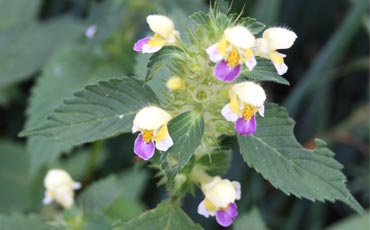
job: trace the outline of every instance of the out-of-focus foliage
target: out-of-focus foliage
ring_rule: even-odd
[[[135,114],[131,112],[157,99],[165,105],[158,93],[166,90],[163,83],[169,78],[169,71],[158,72],[152,61],[174,53],[161,52],[149,59],[150,55],[136,55],[132,49],[134,42],[150,32],[144,18],[149,14],[162,13],[172,18],[183,37],[187,37],[188,16],[197,11],[207,11],[210,2],[198,0],[162,0],[158,1],[142,0],[79,0],[69,1],[47,0],[0,0],[0,230],[27,229],[64,229],[66,220],[72,229],[145,229],[149,227],[156,229],[217,229],[214,220],[201,217],[197,214],[197,207],[202,198],[197,191],[194,196],[186,196],[182,206],[172,202],[159,203],[169,196],[163,185],[157,187],[158,180],[153,177],[157,171],[143,168],[132,153],[134,138],[132,134],[118,135],[123,132],[130,132],[132,125],[129,121]],[[249,79],[273,81],[284,85],[266,83],[269,102],[283,103],[297,122],[295,130],[299,141],[304,147],[315,148],[314,137],[318,136],[327,142],[336,154],[325,148],[318,148],[325,157],[320,163],[333,170],[340,169],[339,165],[331,164],[332,157],[339,161],[349,181],[345,183],[341,172],[322,175],[340,182],[341,189],[334,195],[322,186],[322,199],[340,199],[357,208],[345,185],[364,208],[369,209],[369,3],[365,0],[346,1],[233,0],[229,11],[252,17],[268,26],[287,25],[299,35],[296,45],[287,52],[288,73],[282,77],[265,70],[273,67],[261,59],[255,71],[245,74]],[[287,172],[294,169],[302,173],[308,173],[294,162],[313,159],[284,159],[287,167],[275,170],[274,162],[278,156],[267,156],[272,166],[254,164],[253,155],[243,156],[250,166],[257,169],[261,175],[245,165],[236,141],[226,137],[223,148],[231,148],[230,154],[212,154],[212,166],[208,156],[194,160],[211,175],[222,175],[229,169],[226,175],[241,182],[243,197],[238,204],[239,216],[234,225],[234,229],[369,229],[369,215],[347,217],[354,213],[341,203],[312,203],[306,200],[287,196],[264,180],[275,176],[284,184],[295,185]],[[44,195],[43,178],[49,168],[62,168],[68,171],[75,180],[81,182],[83,186],[76,194],[76,202],[81,209],[63,211],[56,205],[43,206],[41,202]],[[194,150],[198,145],[190,145],[189,138],[199,141],[203,128],[203,119],[193,124],[187,117],[192,113],[186,113],[176,117],[168,127],[173,134],[179,128],[187,131],[174,134],[173,138],[183,143],[181,150]],[[181,154],[180,165],[167,172],[167,178],[171,177],[187,163],[194,164],[191,159]],[[22,130],[34,131],[43,129],[41,136],[32,136],[25,139],[16,136]],[[141,86],[131,79],[122,77],[133,75],[139,80],[157,79],[148,83],[148,88]],[[257,147],[267,146],[249,139],[252,143],[241,140],[241,148],[247,150],[253,143]],[[310,184],[306,184],[307,189],[284,191],[299,196],[309,192]],[[84,107],[85,102],[94,103],[97,108],[105,107],[108,114],[102,114],[90,104]],[[72,135],[57,127],[73,126]],[[167,160],[157,156],[158,165],[169,164]],[[126,101],[121,101],[116,95],[125,94]],[[136,102],[135,106],[126,111],[129,102]],[[222,9],[228,9],[228,3],[220,2]],[[314,172],[308,176],[312,181],[317,179]],[[201,14],[196,15],[200,21],[205,20]],[[169,154],[177,158],[177,150]],[[258,122],[263,128],[265,119]],[[109,136],[115,136],[107,140],[99,140]],[[110,113],[111,120],[104,118]],[[111,93],[105,95],[107,87]],[[163,61],[163,66],[171,66]]]

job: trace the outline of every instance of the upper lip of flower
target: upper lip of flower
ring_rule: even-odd
[[[157,130],[165,124],[167,124],[171,118],[171,115],[169,114],[165,111],[157,107],[153,106],[149,106],[142,109],[136,114],[135,118],[134,118],[132,131],[135,132],[138,130]]]

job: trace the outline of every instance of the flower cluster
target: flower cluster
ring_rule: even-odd
[[[230,84],[241,75],[243,64],[251,72],[258,64],[257,56],[271,61],[279,75],[286,73],[288,68],[284,62],[285,55],[276,50],[291,48],[297,37],[295,33],[285,28],[279,27],[268,28],[262,34],[262,38],[256,38],[247,27],[230,22],[229,26],[222,31],[212,32],[208,38],[202,40],[196,47],[202,47],[202,51],[184,54],[183,63],[188,63],[186,67],[182,66],[179,71],[172,71],[175,75],[167,81],[166,86],[170,93],[174,94],[176,99],[185,101],[167,105],[166,108],[174,115],[196,108],[204,113],[205,131],[202,141],[202,148],[198,148],[194,154],[211,154],[206,146],[216,143],[207,141],[207,137],[213,140],[226,133],[218,132],[218,136],[214,133],[219,129],[231,129],[229,121],[234,124],[234,132],[240,135],[247,136],[254,135],[257,129],[256,112],[263,118],[265,110],[266,93],[260,85],[251,81],[247,81]],[[217,176],[212,178],[203,171],[191,174],[195,177],[194,181],[198,182],[205,197],[198,207],[198,213],[206,217],[215,216],[218,223],[225,227],[231,225],[238,214],[237,207],[235,201],[241,198],[240,184],[235,181],[230,181]],[[166,152],[174,144],[167,127],[172,117],[170,113],[156,106],[148,106],[138,111],[133,122],[132,133],[139,132],[134,144],[134,153],[143,160],[148,160],[154,155],[155,149]],[[184,43],[180,42],[179,32],[175,30],[174,24],[168,17],[161,15],[151,15],[146,18],[150,28],[154,32],[153,36],[144,38],[137,41],[134,46],[135,51],[145,53],[154,53],[166,46],[180,46],[184,52],[195,49],[187,49]],[[213,39],[214,34],[220,34],[219,40],[213,44],[209,39]],[[215,28],[213,24],[209,29]],[[228,96],[223,96],[225,91]],[[196,42],[194,38],[192,43]],[[193,56],[191,59],[185,59]]]
[[[278,52],[275,50],[282,49],[286,49],[291,47],[297,37],[295,33],[285,28],[277,27],[270,28],[264,31],[262,38],[255,39],[252,33],[247,28],[240,26],[237,26],[225,29],[223,36],[219,42],[208,47],[207,52],[211,61],[217,63],[214,68],[214,76],[218,79],[227,82],[234,81],[239,75],[241,71],[241,64],[245,64],[249,70],[252,70],[257,64],[255,56],[259,56],[271,60],[280,76],[287,72],[288,67],[284,63],[283,59],[285,55]]]
[[[72,180],[71,176],[65,171],[60,169],[52,169],[47,172],[47,174],[44,179],[44,185],[46,189],[45,194],[43,201],[44,205],[48,204],[55,200],[59,204],[64,208],[68,209],[72,207],[74,203],[74,190],[81,188],[81,184]]]

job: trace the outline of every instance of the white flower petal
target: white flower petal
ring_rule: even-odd
[[[233,113],[233,112],[229,104],[225,105],[221,111],[221,113],[227,121],[235,122],[239,117]]]
[[[235,95],[236,94],[241,101],[247,104],[257,107],[261,107],[266,99],[266,95],[265,92],[261,86],[253,82],[248,81],[237,84],[235,84],[231,89],[231,95]]]
[[[132,129],[132,133],[137,133],[135,132],[139,131],[137,126],[134,124],[133,123]]]
[[[142,53],[154,53],[160,50],[163,46],[151,46],[148,44],[144,44],[142,47]]]
[[[279,75],[282,75],[286,73],[288,69],[288,66],[284,63],[280,64],[276,63],[273,62],[273,64]]]
[[[155,130],[159,129],[162,125],[166,124],[171,118],[170,114],[169,114],[165,111],[164,110],[154,106],[150,106],[142,109],[137,113],[134,119],[133,123],[138,129],[143,130]]]
[[[158,150],[162,151],[166,151],[174,144],[172,138],[169,136],[160,141],[156,141],[156,144],[155,145]]]
[[[69,208],[73,206],[74,202],[74,194],[73,189],[70,188],[66,186],[63,186],[59,188],[55,192],[55,198],[56,202],[65,208]]]
[[[161,15],[149,15],[146,20],[149,25],[150,29],[157,34],[158,34],[167,39],[174,31],[174,24],[172,20],[165,16]]]
[[[236,191],[233,185],[229,180],[225,179],[222,180],[217,182],[218,183],[213,183],[213,186],[209,186],[204,192],[206,199],[210,201],[217,209],[222,208],[226,208],[229,204],[234,202],[236,198]]]
[[[73,190],[77,190],[81,188],[82,187],[81,183],[77,182],[74,182],[73,187],[72,186]]]
[[[218,49],[217,44],[214,44],[210,46],[206,49],[207,55],[208,53],[209,58],[212,62],[216,63],[222,60],[223,59],[223,55],[220,54]]]
[[[215,212],[210,211],[205,207],[204,200],[198,205],[197,213],[198,211],[198,214],[202,215],[207,218],[210,216],[215,216]]]
[[[43,204],[46,205],[50,204],[53,200],[53,198],[51,198],[48,194],[48,192],[45,192],[45,196],[42,201]]]
[[[283,49],[287,49],[291,47],[294,43],[297,36],[294,32],[282,27],[271,27],[273,28],[266,29],[263,33],[263,37],[265,40],[270,51],[274,50]]]
[[[234,199],[239,200],[241,199],[241,186],[239,182],[237,181],[232,181],[232,183],[236,191],[236,198]]]
[[[253,35],[247,28],[240,26],[234,26],[236,27],[229,28],[224,31],[225,38],[226,38],[228,42],[235,46],[239,48],[243,48],[245,49],[253,47],[255,44],[255,39]]]
[[[264,117],[265,108],[263,104],[259,109],[258,111],[261,116]]]
[[[45,187],[48,191],[53,190],[54,190],[60,186],[62,186],[67,185],[72,187],[74,182],[70,176],[66,171],[59,169],[50,169],[45,177],[44,182]]]
[[[250,59],[245,62],[245,64],[250,71],[254,69],[253,68],[257,65],[257,62],[254,56],[253,55]]]

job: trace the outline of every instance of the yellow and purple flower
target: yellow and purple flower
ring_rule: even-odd
[[[170,114],[163,110],[157,107],[150,106],[142,109],[137,113],[134,119],[133,123],[132,132],[134,133],[140,130],[140,133],[135,141],[134,147],[134,151],[136,155],[144,160],[150,159],[154,154],[155,148],[161,151],[166,151],[173,145],[173,141],[171,137],[168,132],[167,124],[171,118]]]
[[[64,208],[67,209],[72,207],[74,203],[74,190],[81,188],[81,184],[72,180],[71,176],[65,171],[60,169],[50,169],[44,179],[44,185],[46,189],[45,196],[43,200],[43,204],[46,205],[50,203],[55,200],[59,204]]]
[[[221,112],[224,117],[228,121],[234,122],[234,127],[236,132],[241,135],[252,135],[256,132],[257,125],[255,117],[255,113],[258,112],[262,116],[264,116],[264,102],[266,99],[266,95],[262,87],[255,83],[249,81],[236,84],[230,89],[229,93],[230,99],[230,103],[224,106]]]
[[[294,32],[282,27],[273,27],[266,29],[263,33],[262,38],[258,38],[256,41],[256,46],[253,50],[253,53],[258,56],[271,60],[273,64],[279,75],[282,75],[287,72],[288,68],[286,64],[284,63],[284,59],[287,55],[277,52],[277,50],[282,49],[287,49],[291,47],[294,43],[297,36]]]
[[[247,28],[240,26],[234,26],[236,27],[227,28],[224,32],[222,39],[219,42],[208,47],[206,51],[209,57],[212,62],[216,63],[214,70],[214,76],[218,79],[225,82],[230,82],[236,79],[239,75],[241,71],[241,65],[245,64],[249,70],[253,69],[257,63],[251,49],[255,44],[255,39],[253,35]]]
[[[176,42],[176,40],[179,36],[179,32],[174,29],[174,24],[172,20],[165,16],[161,15],[148,15],[146,20],[150,28],[155,34],[152,36],[143,38],[137,41],[134,46],[134,51],[145,53],[153,53],[159,51],[163,46],[168,45],[174,45]]]
[[[198,213],[208,218],[210,216],[216,216],[216,219],[219,224],[225,227],[230,226],[238,215],[237,204],[236,206],[235,200],[239,200],[241,198],[241,194],[240,183],[236,181],[230,181],[226,179],[222,179],[218,176],[213,178],[211,182],[204,184],[202,184],[201,188],[205,198],[198,206]]]

